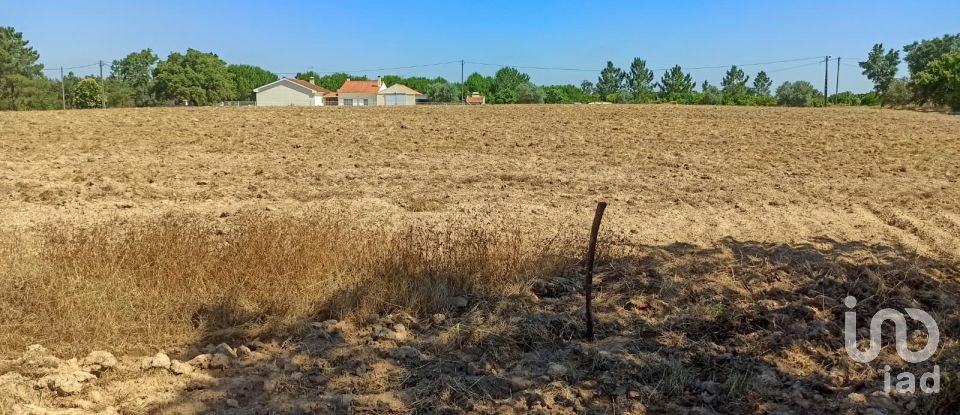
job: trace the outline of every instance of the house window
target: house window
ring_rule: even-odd
[[[347,98],[346,97],[343,101],[343,105],[348,106],[352,106],[353,104],[353,99]]]
[[[361,100],[360,101],[360,105],[364,106],[368,106],[369,104],[369,99],[363,99]]]

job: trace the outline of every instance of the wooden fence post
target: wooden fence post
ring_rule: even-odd
[[[597,204],[595,215],[590,233],[586,263],[586,273],[584,282],[586,322],[586,336],[589,341],[593,341],[594,337],[592,307],[592,290],[593,272],[597,239],[603,214],[607,203],[602,201]]]

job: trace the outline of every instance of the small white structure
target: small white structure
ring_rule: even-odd
[[[474,92],[466,98],[466,103],[469,105],[485,105],[485,96],[479,94],[479,92]]]
[[[311,81],[287,78],[283,78],[268,84],[264,85],[253,90],[256,95],[256,106],[321,106],[325,105],[324,96],[332,94],[332,92],[316,85]]]
[[[380,91],[378,99],[378,105],[393,106],[416,105],[416,101],[417,97],[423,95],[419,92],[411,88],[401,84],[395,84]]]
[[[386,88],[382,81],[382,79],[379,75],[376,80],[372,81],[368,80],[352,80],[348,78],[337,91],[338,102],[340,106],[367,106],[382,105],[378,100],[378,93]]]

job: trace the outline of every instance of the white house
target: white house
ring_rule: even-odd
[[[395,84],[378,92],[378,105],[394,106],[403,105],[416,105],[416,101],[417,97],[423,95],[419,92],[411,88],[401,84]]]
[[[349,77],[337,91],[338,103],[342,106],[364,106],[383,105],[377,101],[379,92],[387,88],[382,81],[382,79],[379,75],[376,80],[350,80]]]
[[[256,96],[256,106],[320,106],[330,103],[329,96],[331,95],[336,96],[336,94],[309,81],[287,78],[283,78],[273,82],[259,87],[253,90]],[[325,95],[329,98],[325,104],[324,100]]]

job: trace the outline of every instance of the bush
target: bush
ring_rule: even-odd
[[[516,99],[517,103],[526,104],[537,104],[544,103],[544,90],[528,82],[518,85],[516,88]]]
[[[783,83],[776,91],[776,99],[779,105],[800,107],[807,106],[817,106],[822,104],[822,96],[812,84],[806,81],[788,82]]]
[[[99,83],[94,79],[90,78],[86,78],[78,82],[74,90],[73,102],[75,108],[97,108],[102,106],[103,98]]]
[[[876,106],[880,105],[880,100],[876,92],[872,91],[867,93],[861,94],[859,95],[860,105],[869,106]]]
[[[860,95],[853,93],[849,91],[845,91],[834,95],[830,97],[830,102],[837,105],[850,106],[854,106],[861,105]]]
[[[894,79],[889,86],[884,96],[886,104],[890,106],[901,106],[909,104],[913,99],[913,94],[908,87],[908,78]]]
[[[700,104],[707,105],[721,105],[723,102],[723,97],[722,93],[719,88],[711,85],[708,85],[704,90],[700,98]]]

